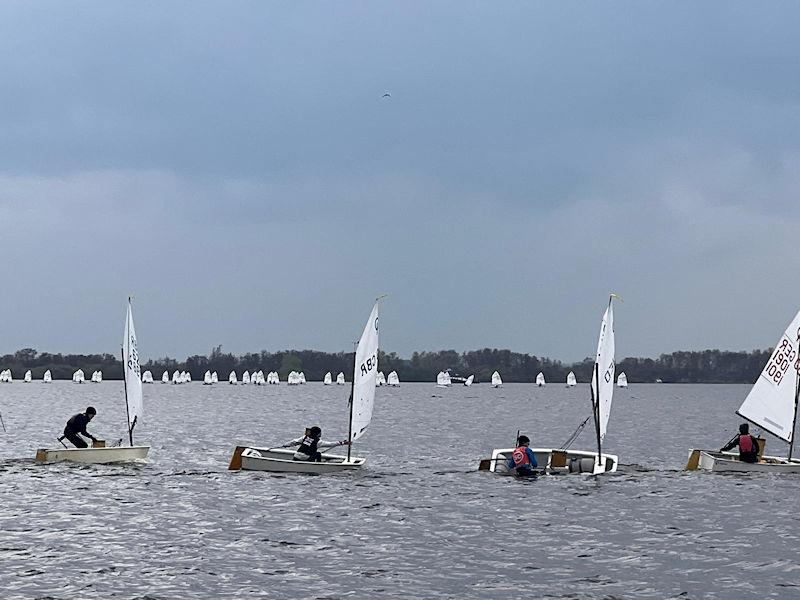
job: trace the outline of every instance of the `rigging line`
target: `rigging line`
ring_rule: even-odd
[[[561,446],[560,450],[567,450],[575,441],[583,430],[591,417],[591,415],[581,423],[573,433]]]

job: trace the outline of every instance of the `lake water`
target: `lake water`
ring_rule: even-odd
[[[477,463],[495,447],[509,447],[519,428],[539,446],[559,446],[590,412],[588,385],[572,388],[510,384],[496,390],[485,384],[440,390],[430,383],[378,389],[373,424],[354,450],[369,459],[362,472],[322,477],[226,471],[235,444],[274,445],[300,435],[305,425],[321,424],[324,438],[346,438],[348,386],[203,386],[199,384],[145,386],[146,415],[137,439],[152,445],[149,464],[133,466],[34,465],[36,447],[53,446],[68,417],[91,404],[100,412],[88,429],[109,441],[123,436],[125,413],[121,381],[98,384],[0,384],[0,407],[8,432],[0,435],[0,597],[5,598],[441,598],[800,598],[800,476],[682,473],[689,447],[718,448],[735,433],[739,420],[734,413],[750,386],[694,385],[635,385],[616,392],[605,449],[620,455],[620,472],[614,475],[545,477],[526,482],[476,471]],[[593,431],[588,428],[572,448],[593,450]],[[769,438],[768,451],[785,456],[786,445]]]

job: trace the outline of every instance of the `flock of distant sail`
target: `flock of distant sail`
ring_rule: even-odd
[[[262,370],[252,373],[246,370],[239,380],[235,371],[230,372],[228,379],[229,384],[277,385],[281,383],[278,372],[270,372],[265,376]],[[437,374],[436,383],[438,387],[449,387],[454,383],[461,383],[465,386],[471,386],[475,379],[474,375],[464,378],[451,376],[450,371],[442,371]],[[191,375],[186,371],[175,370],[170,378],[169,371],[164,371],[160,380],[162,384],[180,384],[192,381]],[[387,378],[380,370],[376,376],[376,387],[385,386],[396,387],[401,384],[397,371],[391,371]],[[287,385],[302,385],[307,383],[305,374],[301,372],[291,371],[286,380]],[[206,370],[202,384],[211,385],[219,383],[218,372]],[[9,383],[14,382],[11,369],[0,371],[0,383]],[[85,372],[79,368],[72,376],[73,383],[85,383]],[[495,370],[491,378],[492,387],[501,387],[503,382],[499,372]],[[145,384],[154,384],[154,379],[151,371],[147,370],[142,373],[141,382]],[[566,387],[573,387],[578,384],[574,372],[570,371],[566,379]],[[627,376],[622,371],[617,378],[617,386],[623,388],[628,386]],[[90,382],[101,383],[103,379],[102,371],[93,371]],[[546,383],[544,373],[538,372],[535,382],[538,387],[544,387]],[[335,381],[335,385],[346,385],[345,374],[339,371]],[[323,385],[333,385],[332,372],[326,372],[323,381]],[[51,370],[47,370],[42,377],[46,384],[52,382]],[[32,381],[32,371],[27,370],[22,381],[28,383]]]

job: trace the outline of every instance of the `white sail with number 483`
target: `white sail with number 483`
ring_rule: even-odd
[[[319,462],[314,462],[294,459],[295,450],[280,448],[265,448],[237,446],[232,457],[229,470],[253,470],[279,472],[294,472],[324,474],[360,468],[365,462],[366,458],[351,456],[351,444],[362,437],[371,421],[373,411],[378,363],[378,326],[379,298],[375,303],[361,336],[355,353],[354,374],[349,405],[350,412],[347,456],[323,452]]]

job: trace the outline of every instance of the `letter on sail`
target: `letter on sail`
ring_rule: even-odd
[[[130,442],[133,446],[132,433],[135,426],[140,419],[143,411],[143,400],[140,364],[137,346],[137,342],[132,313],[131,303],[129,297],[123,345],[123,358],[125,370],[126,392]]]
[[[375,386],[378,364],[378,313],[379,301],[376,301],[365,327],[356,350],[352,404],[351,423],[351,440],[355,441],[362,436],[371,420],[375,394]]]
[[[604,438],[611,408],[614,387],[615,355],[615,341],[614,337],[612,296],[609,300],[609,304],[602,319],[595,365],[595,373],[592,379],[592,397],[600,441]]]
[[[800,312],[798,312],[776,345],[770,358],[752,389],[736,413],[779,438],[789,443],[793,443],[793,430],[797,408],[795,399],[797,391],[798,377],[798,341],[800,337]]]

